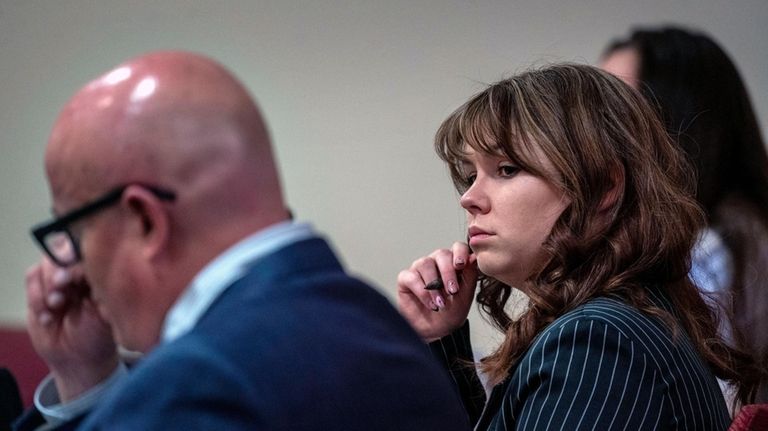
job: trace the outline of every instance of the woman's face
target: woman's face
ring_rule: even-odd
[[[523,283],[531,274],[536,265],[540,264],[543,256],[542,245],[549,235],[554,224],[570,201],[565,195],[544,179],[522,170],[504,156],[475,151],[470,148],[462,168],[469,187],[459,200],[467,212],[469,244],[476,255],[479,268],[483,273],[514,287],[524,288]],[[545,169],[552,170],[550,162],[540,155],[539,159]]]
[[[603,59],[600,65],[602,69],[621,79],[631,87],[638,89],[638,79],[640,64],[640,56],[636,49],[631,47],[627,47],[614,51]]]

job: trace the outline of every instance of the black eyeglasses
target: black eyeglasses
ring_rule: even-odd
[[[69,225],[75,221],[104,209],[118,202],[127,188],[132,185],[137,185],[150,191],[161,200],[170,201],[175,200],[176,196],[174,192],[152,186],[133,183],[120,186],[108,192],[102,196],[84,205],[48,222],[42,223],[32,228],[31,233],[42,248],[57,265],[64,267],[73,265],[81,259],[79,243],[69,229]]]

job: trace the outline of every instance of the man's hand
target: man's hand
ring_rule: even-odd
[[[116,368],[119,360],[116,346],[109,326],[101,317],[90,296],[90,289],[78,266],[67,268],[58,267],[45,257],[40,263],[30,268],[26,275],[26,287],[28,306],[27,327],[33,346],[49,367],[54,378],[61,402],[65,402],[74,398],[106,379]]]

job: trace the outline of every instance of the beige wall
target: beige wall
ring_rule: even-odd
[[[678,21],[708,30],[729,50],[745,76],[765,131],[768,124],[768,3],[764,0],[649,0],[517,0],[262,1],[0,0],[0,201],[3,207],[0,229],[0,322],[22,323],[24,314],[23,277],[25,269],[38,255],[28,235],[28,226],[48,216],[48,195],[41,164],[47,134],[59,108],[82,83],[128,57],[153,49],[180,48],[209,54],[231,67],[259,99],[271,126],[290,203],[298,218],[311,220],[334,241],[351,270],[371,280],[392,298],[396,272],[424,253],[463,237],[464,221],[444,169],[431,151],[431,138],[441,119],[482,86],[526,67],[556,60],[594,62],[608,39],[625,33],[630,25]]]

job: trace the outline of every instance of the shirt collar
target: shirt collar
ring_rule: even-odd
[[[290,244],[316,236],[310,224],[285,221],[256,232],[230,247],[206,265],[193,279],[166,315],[162,332],[162,343],[174,340],[192,329],[213,303],[225,290],[246,273],[248,265],[252,262]]]

